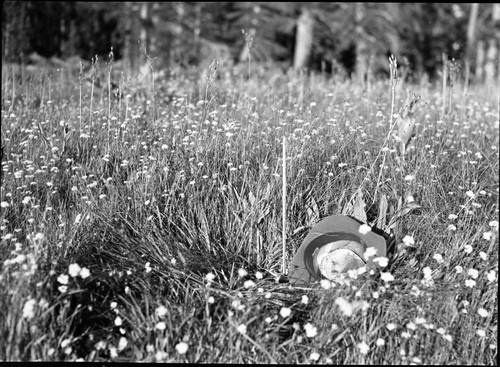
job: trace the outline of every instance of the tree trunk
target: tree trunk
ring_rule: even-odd
[[[500,53],[499,49],[500,35],[500,27],[498,27],[500,20],[500,3],[493,3],[492,14],[493,27],[495,27],[495,33],[494,37],[490,41],[490,46],[488,51],[488,55],[487,57],[490,62],[491,66],[490,67],[493,71],[493,78],[495,75],[494,69],[496,64],[496,75],[500,77],[500,68],[499,59]],[[491,82],[494,82],[492,77]]]
[[[365,88],[368,66],[368,48],[365,41],[364,32],[363,28],[362,23],[365,13],[364,4],[360,3],[355,3],[355,32],[357,40],[356,41],[356,57],[355,74],[355,78],[358,83]]]
[[[196,3],[195,8],[195,19],[193,32],[194,40],[194,47],[193,51],[194,51],[191,57],[199,63],[204,60],[200,60],[201,50],[201,44],[200,40],[201,30],[202,5],[201,3]],[[208,61],[212,63],[212,60]]]
[[[146,26],[148,18],[148,3],[142,3],[140,9],[140,34],[139,38],[141,43],[141,47],[145,47],[147,50],[147,41],[148,37],[147,30]]]
[[[398,59],[401,55],[401,39],[397,32],[390,32],[386,35],[389,42],[390,52]],[[401,3],[388,3],[387,6],[387,10],[388,16],[387,14],[388,21],[392,24],[397,24],[402,19],[401,8]]]
[[[368,70],[368,49],[364,40],[358,38],[356,45],[356,56],[355,75],[355,79],[361,86],[365,87]]]
[[[174,2],[173,5],[175,11],[176,17],[176,23],[166,23],[169,25],[168,29],[168,33],[171,41],[171,45],[166,52],[168,53],[169,57],[169,66],[179,62],[183,63],[184,62],[182,49],[183,43],[181,36],[182,32],[181,24],[185,23],[186,8],[186,4],[182,2]]]
[[[476,23],[478,14],[478,10],[479,4],[474,2],[471,6],[471,9],[468,23],[467,34],[467,41],[466,54],[465,58],[467,67],[466,74],[468,76],[470,71],[469,70],[472,64],[472,57],[474,48]],[[467,88],[467,84],[465,87]]]
[[[495,3],[493,4],[492,15],[493,21],[495,22],[499,20],[500,20],[500,5],[499,3]]]
[[[497,60],[498,51],[497,40],[495,39],[490,39],[488,43],[488,48],[486,54],[486,62],[484,68],[485,78],[486,84],[492,84],[495,79]]]
[[[160,6],[158,2],[154,2],[152,5],[151,23],[152,27],[152,31],[150,35],[150,52],[152,55],[156,55],[158,50],[157,47],[158,43],[157,36],[158,32],[157,31],[157,27],[160,21],[159,12],[159,10]]]
[[[124,5],[124,37],[123,52],[123,56],[125,64],[125,70],[132,70],[135,64],[133,59],[132,50],[131,38],[132,30],[132,18],[133,14],[131,10],[132,3],[128,2],[124,2],[123,7]]]
[[[478,83],[480,83],[484,81],[484,62],[485,58],[484,43],[481,39],[477,42],[476,63],[475,78]]]
[[[59,34],[60,38],[59,47],[59,56],[62,58],[66,58],[67,42],[66,37],[65,37],[67,32],[66,25],[66,21],[65,17],[60,18],[59,27]]]
[[[200,44],[199,43],[200,36],[201,32],[201,20],[202,8],[202,4],[198,3],[195,6],[195,16],[194,35],[194,40],[196,45]]]
[[[297,21],[297,28],[293,66],[293,70],[299,70],[307,67],[312,50],[313,38],[314,20],[313,16],[311,12],[307,7],[303,7],[300,15]]]
[[[78,43],[79,32],[75,24],[75,20],[71,20],[70,23],[69,36],[69,43],[68,47],[69,47],[68,53],[69,57],[77,55],[77,51],[76,46]]]
[[[493,37],[487,41],[487,47],[485,57],[484,72],[485,82],[488,84],[494,83],[496,74],[498,71],[500,74],[500,70],[497,71],[498,63],[498,56],[499,52],[498,48],[498,44],[500,36],[500,32],[497,27]],[[492,10],[492,26],[495,27],[500,20],[500,4],[494,3]]]

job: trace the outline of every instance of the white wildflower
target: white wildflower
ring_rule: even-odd
[[[280,311],[280,315],[284,318],[289,317],[291,314],[291,309],[286,307],[282,307]]]
[[[84,267],[80,270],[79,276],[80,275],[82,279],[85,279],[90,276],[90,272],[88,268]]]
[[[383,256],[379,257],[377,257],[373,259],[373,262],[377,263],[382,268],[387,266],[388,264],[388,258]]]
[[[126,348],[126,347],[128,343],[127,339],[124,337],[122,337],[119,339],[118,350],[121,351]]]
[[[31,299],[25,302],[23,309],[22,316],[22,317],[29,320],[33,318],[35,315],[35,311],[36,301],[35,299]]]
[[[314,361],[315,361],[319,360],[320,356],[320,354],[316,352],[315,352],[311,353],[311,354],[309,358],[310,359]]]
[[[403,243],[407,246],[413,246],[415,243],[414,238],[412,236],[406,235],[405,236],[402,240]]]
[[[470,254],[473,250],[472,246],[468,244],[464,245],[464,250],[466,254]]]
[[[304,325],[304,328],[306,332],[306,336],[310,338],[312,338],[316,336],[317,334],[317,328],[313,325],[310,323],[308,323]]]
[[[68,284],[69,279],[68,275],[64,274],[62,274],[58,276],[57,281],[61,284],[65,285]]]
[[[362,224],[359,228],[358,230],[361,234],[365,235],[371,231],[371,227],[370,226],[366,224]]]
[[[468,270],[468,274],[471,278],[476,279],[478,278],[478,274],[479,274],[478,270],[477,270],[473,268],[472,268]]]
[[[81,267],[76,263],[72,263],[74,264],[70,264],[68,270],[69,275],[74,278],[78,276],[81,270]]]
[[[383,281],[387,282],[394,281],[395,278],[394,277],[390,272],[380,272],[380,277]]]
[[[246,270],[242,268],[241,267],[238,271],[238,273],[239,277],[243,277],[247,275],[248,274]]]
[[[208,282],[212,282],[215,278],[215,275],[214,274],[210,272],[209,274],[208,272],[205,276],[205,278]]]
[[[155,326],[155,328],[161,331],[165,330],[166,328],[166,323],[162,321],[158,322]]]
[[[479,308],[477,311],[477,312],[480,316],[485,318],[489,316],[489,314],[487,310],[483,308]]]
[[[394,330],[395,328],[396,330],[397,325],[393,323],[388,323],[386,326],[386,328],[390,331]]]
[[[255,282],[252,281],[252,280],[248,280],[244,282],[244,287],[248,289],[249,288],[253,288],[251,287],[255,286]]]
[[[184,342],[179,342],[175,347],[176,351],[180,354],[185,354],[187,352],[188,348],[188,344]]]
[[[247,326],[243,324],[241,324],[237,327],[237,331],[242,334],[246,334],[247,330]]]
[[[378,250],[374,247],[370,246],[369,248],[368,246],[363,255],[365,259],[366,260],[367,260],[371,257],[375,256],[376,255]]]
[[[156,315],[160,317],[164,317],[168,312],[168,310],[165,306],[161,305],[155,309],[155,311]]]
[[[488,231],[483,233],[482,238],[488,241],[491,240],[493,233],[492,231]]]
[[[473,288],[476,284],[476,282],[475,281],[471,279],[467,279],[465,282],[466,287]]]
[[[353,308],[351,303],[348,302],[348,301],[341,297],[338,297],[335,301],[335,303],[339,308],[344,315],[350,317],[348,316],[352,316],[353,312]]]
[[[438,253],[437,253],[433,255],[433,259],[435,260],[440,264],[444,262],[442,255]]]
[[[320,282],[321,287],[326,290],[330,289],[331,288],[331,284],[330,280],[326,279],[322,279]]]
[[[491,283],[495,281],[496,279],[496,274],[495,270],[492,270],[488,272],[487,275],[488,282]]]
[[[363,341],[363,342],[357,344],[357,348],[359,349],[360,353],[366,355],[369,351],[370,347],[369,349],[368,343],[367,345],[366,342]]]

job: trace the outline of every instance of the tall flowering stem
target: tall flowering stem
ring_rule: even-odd
[[[108,129],[107,134],[108,150],[109,148],[110,131],[111,115],[111,78],[112,66],[114,59],[113,47],[111,47],[111,50],[109,54],[108,73],[108,113],[107,127]]]
[[[389,58],[390,77],[391,95],[391,111],[389,120],[390,122],[389,126],[390,126],[389,132],[385,142],[383,143],[385,148],[385,143],[388,139],[391,133],[394,128],[393,122],[394,108],[395,101],[396,87],[398,82],[397,71],[397,58],[392,54]],[[382,149],[384,152],[383,159],[376,186],[375,193],[373,197],[374,203],[376,200],[377,190],[379,185],[378,184],[380,181],[384,167],[386,158],[387,149]],[[375,158],[374,164],[377,160]]]
[[[82,126],[82,85],[84,76],[83,67],[83,63],[80,59],[80,71],[78,75],[79,83],[80,86],[79,91],[79,116],[80,124],[79,129],[81,134]]]

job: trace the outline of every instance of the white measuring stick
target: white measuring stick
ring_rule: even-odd
[[[286,140],[284,135],[283,137],[283,141],[282,166],[283,170],[282,175],[282,274],[285,274],[286,268]]]

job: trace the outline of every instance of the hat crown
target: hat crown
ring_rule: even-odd
[[[320,273],[326,278],[331,280],[336,277],[340,273],[344,273],[350,270],[354,270],[359,268],[365,265],[365,263],[356,253],[351,250],[347,248],[342,248],[331,251],[319,261],[322,261],[318,264]]]

